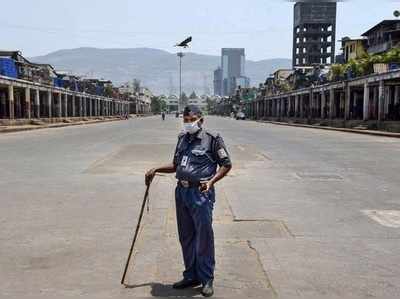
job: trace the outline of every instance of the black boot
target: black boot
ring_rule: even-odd
[[[214,292],[213,285],[213,280],[208,281],[207,283],[203,284],[203,287],[201,292],[204,297],[209,297],[213,296]]]
[[[184,278],[184,279],[178,282],[174,283],[172,287],[175,289],[183,289],[191,287],[195,287],[201,284],[198,280],[188,279]]]

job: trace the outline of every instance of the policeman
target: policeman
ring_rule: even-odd
[[[215,201],[215,183],[225,177],[232,168],[231,160],[224,144],[222,137],[210,133],[203,128],[204,120],[200,109],[196,106],[188,106],[184,109],[183,120],[183,132],[179,135],[173,161],[171,164],[149,170],[146,174],[146,185],[150,184],[156,173],[176,173],[177,185],[175,192],[176,210],[179,238],[182,249],[185,267],[182,280],[174,284],[172,288],[181,289],[202,285],[202,293],[206,298],[214,294],[213,285],[215,263],[214,236],[212,225],[212,213]]]

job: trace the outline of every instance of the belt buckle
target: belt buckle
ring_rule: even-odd
[[[185,188],[189,188],[190,185],[188,181],[181,180],[180,182],[183,187]]]

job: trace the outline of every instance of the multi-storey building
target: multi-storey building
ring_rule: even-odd
[[[223,48],[222,51],[221,61],[222,77],[221,96],[230,96],[234,94],[237,87],[239,82],[248,86],[241,86],[244,87],[248,87],[249,83],[249,79],[245,75],[245,49],[241,48]]]
[[[336,21],[337,3],[333,1],[310,0],[306,1],[303,0],[296,3],[294,7],[293,49],[293,67],[304,66],[309,66],[315,64],[329,64],[334,63],[335,55]]]
[[[362,36],[368,38],[368,54],[376,54],[385,52],[395,47],[400,47],[400,20],[384,20],[367,31]]]
[[[214,82],[214,95],[221,95],[222,93],[222,71],[221,67],[218,67],[214,72],[214,79],[213,84]]]

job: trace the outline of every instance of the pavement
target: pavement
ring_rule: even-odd
[[[367,129],[347,128],[336,127],[317,125],[310,125],[298,123],[288,122],[269,121],[265,120],[261,120],[258,122],[287,126],[300,127],[317,129],[326,130],[337,131],[349,133],[353,133],[366,135],[370,135],[383,137],[400,138],[400,133],[385,131],[371,130]]]
[[[216,298],[400,298],[400,207],[399,196],[400,139],[241,121],[211,117],[206,119],[208,129],[221,133],[233,158],[234,168],[230,175],[217,186],[217,201],[214,214],[217,262],[215,286]],[[157,176],[151,188],[149,213],[145,212],[143,225],[127,278],[127,287],[120,286],[120,280],[144,194],[143,172],[151,167],[171,160],[180,126],[179,120],[169,115],[164,123],[158,116],[124,121],[5,134],[0,136],[0,182],[1,198],[0,221],[0,298],[182,298],[201,297],[198,289],[173,291],[170,284],[181,278],[183,266],[177,237],[173,196],[175,181],[171,175]]]
[[[28,131],[42,129],[58,128],[72,126],[83,125],[94,124],[103,122],[116,121],[122,120],[121,118],[116,116],[110,117],[86,118],[81,119],[67,118],[63,121],[51,123],[42,122],[37,120],[32,120],[32,124],[12,125],[0,125],[0,133],[11,133],[24,131]]]

